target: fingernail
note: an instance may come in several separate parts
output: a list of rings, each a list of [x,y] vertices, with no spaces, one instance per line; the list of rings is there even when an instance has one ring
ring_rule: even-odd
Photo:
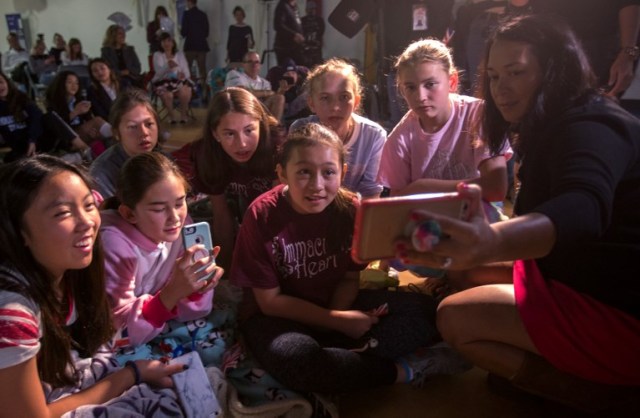
[[[463,191],[468,191],[470,187],[470,185],[466,183],[460,183],[460,186],[459,184],[460,189],[465,190]]]

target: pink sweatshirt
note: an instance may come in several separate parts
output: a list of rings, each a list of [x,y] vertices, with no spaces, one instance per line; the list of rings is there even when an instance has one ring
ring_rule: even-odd
[[[186,321],[199,318],[209,313],[212,308],[213,289],[205,294],[195,293],[180,301],[174,309],[170,311],[162,304],[158,294],[170,278],[177,258],[181,256],[184,250],[182,240],[157,244],[153,242],[144,235],[133,225],[124,220],[116,210],[101,211],[102,223],[101,232],[105,255],[106,290],[109,296],[117,328],[127,328],[130,344],[134,346],[148,342],[162,331],[166,322],[171,319]]]

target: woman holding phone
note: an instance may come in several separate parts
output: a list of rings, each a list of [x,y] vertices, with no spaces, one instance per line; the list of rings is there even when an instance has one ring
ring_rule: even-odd
[[[448,238],[423,253],[407,249],[398,253],[404,259],[434,267],[445,264],[466,274],[460,287],[471,287],[445,298],[438,308],[438,326],[444,338],[475,364],[502,378],[504,383],[581,410],[615,416],[637,408],[640,383],[640,306],[637,299],[640,294],[640,211],[640,122],[596,89],[595,78],[578,40],[564,23],[529,15],[502,24],[487,42],[486,64],[481,76],[481,92],[487,103],[481,123],[492,150],[499,149],[508,135],[523,160],[518,175],[522,184],[514,207],[515,219],[489,225],[479,209],[479,187],[460,185],[458,190],[472,199],[472,221],[462,222],[429,213],[420,216],[438,221]]]

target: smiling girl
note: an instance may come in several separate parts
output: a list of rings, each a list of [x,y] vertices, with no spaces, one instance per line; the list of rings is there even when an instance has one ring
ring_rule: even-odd
[[[81,407],[79,415],[147,416],[160,409],[175,417],[181,413],[173,390],[154,391],[149,386],[172,387],[171,375],[182,370],[182,366],[164,364],[158,361],[137,360],[124,368],[118,368],[106,343],[112,338],[113,328],[105,289],[103,256],[99,232],[101,221],[87,177],[78,168],[52,156],[39,155],[0,167],[0,182],[5,186],[0,191],[0,209],[3,216],[0,227],[0,326],[3,335],[0,350],[0,417],[57,417]]]
[[[244,256],[234,258],[230,281],[244,289],[241,327],[246,343],[261,365],[281,383],[295,390],[326,393],[337,393],[398,382],[420,383],[426,376],[460,371],[460,364],[446,347],[429,347],[422,358],[400,358],[415,349],[438,340],[434,319],[436,302],[428,296],[417,293],[359,289],[359,271],[365,266],[355,264],[349,256],[357,201],[355,194],[341,187],[345,166],[344,145],[332,130],[314,122],[291,133],[283,145],[277,167],[278,177],[282,183],[254,201],[245,214],[234,251]]]
[[[135,346],[147,342],[160,333],[168,320],[175,319],[182,321],[197,319],[207,314],[212,308],[213,289],[224,271],[212,261],[219,251],[217,246],[211,255],[193,262],[194,253],[205,248],[199,244],[185,250],[180,239],[182,229],[188,219],[186,201],[187,183],[175,164],[160,153],[144,153],[127,160],[119,176],[117,197],[104,203],[109,209],[102,212],[103,222],[102,232],[105,251],[106,288],[111,300],[116,326],[127,331],[131,345]],[[211,279],[200,280],[213,272]]]

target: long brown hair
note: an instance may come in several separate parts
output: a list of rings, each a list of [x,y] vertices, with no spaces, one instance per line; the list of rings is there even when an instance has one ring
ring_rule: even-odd
[[[346,160],[347,152],[343,143],[334,131],[318,123],[308,123],[289,133],[278,154],[278,164],[285,170],[294,150],[302,147],[323,146],[335,150],[338,155],[340,170],[342,170]],[[327,208],[334,223],[328,233],[328,246],[334,250],[344,250],[350,248],[354,225],[357,198],[356,194],[341,186],[334,199]]]
[[[235,163],[214,137],[213,133],[220,123],[222,117],[231,112],[246,114],[258,120],[260,129],[258,146],[254,154],[247,164],[250,172],[255,176],[273,177],[275,165],[274,157],[275,151],[271,136],[271,129],[277,125],[277,120],[272,116],[255,96],[243,88],[229,87],[215,94],[211,100],[206,118],[203,134],[202,145],[202,151],[195,156],[197,170],[196,174],[201,182],[210,187],[225,185],[229,182],[229,175]]]
[[[5,81],[8,87],[6,100],[9,112],[17,122],[23,122],[27,117],[25,109],[30,100],[28,96],[17,88],[17,87],[9,77],[0,70],[0,75]]]
[[[105,288],[104,259],[100,236],[94,242],[92,263],[84,269],[65,271],[59,287],[71,293],[76,303],[77,319],[69,328],[64,326],[64,308],[56,296],[54,286],[55,280],[34,257],[25,243],[23,235],[25,214],[47,178],[64,171],[70,172],[81,178],[90,190],[91,184],[89,178],[80,168],[69,164],[58,158],[42,154],[31,158],[17,161],[0,168],[0,181],[5,187],[0,188],[0,237],[0,261],[5,268],[24,278],[24,283],[4,277],[0,278],[0,289],[7,291],[17,292],[34,301],[40,308],[43,330],[41,342],[42,346],[37,359],[40,379],[56,387],[77,383],[70,349],[78,350],[81,356],[86,357],[95,353],[99,347],[110,340],[114,332],[111,315]]]

